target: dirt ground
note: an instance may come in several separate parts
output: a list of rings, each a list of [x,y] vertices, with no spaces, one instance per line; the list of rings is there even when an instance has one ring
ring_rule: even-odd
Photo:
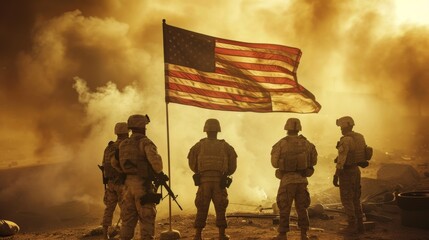
[[[312,195],[312,204],[322,203],[326,207],[324,217],[314,216],[310,218],[310,227],[309,236],[313,239],[337,240],[341,239],[384,240],[429,240],[429,230],[403,226],[401,222],[401,210],[395,203],[371,205],[371,209],[367,213],[366,221],[373,222],[373,227],[360,236],[343,236],[337,232],[346,225],[346,218],[340,209],[332,207],[332,203],[339,203],[338,189],[333,187],[326,188],[326,180],[319,182],[314,180],[313,187],[323,189],[327,189]],[[23,209],[13,215],[15,222],[19,223],[21,230],[13,239],[17,240],[50,239],[74,239],[89,240],[102,239],[101,234],[100,222],[103,209],[99,206],[89,206],[77,201],[73,201],[56,207],[43,208],[42,206],[36,209],[32,208],[28,211]],[[277,225],[273,219],[273,209],[256,210],[252,208],[241,208],[231,202],[227,212],[229,226],[226,233],[233,239],[272,239],[276,234]],[[372,169],[362,171],[362,198],[387,187],[397,185],[392,181],[375,180],[377,174],[375,170],[379,168],[378,164],[374,161]],[[178,230],[181,234],[181,239],[192,239],[194,231],[193,227],[194,214],[172,215],[172,229]],[[203,233],[204,239],[217,239],[217,229],[215,225],[215,216],[209,215],[207,226]],[[161,232],[169,230],[169,218],[158,216],[156,223],[156,239],[159,239]],[[429,190],[429,176],[421,178],[419,182],[414,182],[410,188]],[[415,160],[414,165],[420,176],[424,176],[429,170],[429,162],[425,159],[423,165]],[[292,227],[287,239],[299,239],[299,230],[296,226],[296,221],[292,219]],[[238,217],[232,214],[243,213],[252,213],[253,217]],[[409,159],[396,161],[390,160],[389,163],[410,163]],[[401,183],[404,177],[412,180],[413,176],[399,175]],[[318,171],[327,171],[321,166]],[[114,220],[115,224],[119,216],[116,215]],[[380,216],[379,218],[374,218],[374,214]]]
[[[334,212],[326,212],[333,219],[325,220],[317,218],[311,218],[311,228],[309,232],[310,239],[324,239],[328,240],[351,239],[390,240],[390,239],[409,240],[429,240],[429,230],[401,226],[400,215],[393,212],[388,216],[394,219],[390,222],[375,222],[375,227],[363,234],[358,236],[343,236],[337,232],[341,227],[345,226],[345,217],[342,213]],[[55,230],[55,226],[51,226],[49,230],[40,230],[28,232],[21,232],[15,235],[14,239],[19,240],[42,239],[75,239],[88,240],[103,239],[100,235],[100,228],[95,217],[93,218],[88,217],[81,221],[65,222],[63,226],[59,226]],[[228,217],[229,226],[226,233],[233,239],[272,239],[276,234],[277,225],[274,224],[272,218],[256,218]],[[172,218],[172,229],[180,231],[181,239],[192,239],[194,231],[192,227],[194,215],[174,215]],[[203,233],[204,239],[217,239],[217,229],[215,226],[215,216],[209,215],[207,226]],[[161,232],[169,230],[169,219],[157,219],[156,239],[159,239]],[[292,229],[288,235],[289,239],[299,239],[299,231],[296,226],[296,223],[292,221]],[[139,231],[137,227],[136,233]]]

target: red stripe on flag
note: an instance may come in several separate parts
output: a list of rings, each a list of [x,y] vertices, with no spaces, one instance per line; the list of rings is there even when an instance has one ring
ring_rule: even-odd
[[[223,43],[236,45],[248,47],[266,49],[278,50],[282,51],[299,56],[301,55],[301,50],[297,48],[280,45],[270,44],[249,43],[242,42],[224,39],[218,38],[216,38],[216,41],[219,42]],[[300,58],[296,59],[299,60],[299,59]]]
[[[203,102],[199,102],[199,101],[180,98],[174,97],[169,96],[169,101],[181,104],[190,105],[203,108],[216,110],[231,111],[239,111],[260,112],[272,112],[272,110],[271,106],[267,107],[259,108],[254,107],[250,108],[245,108],[233,105],[222,105],[211,103]]]
[[[266,112],[292,112],[303,113],[318,112],[322,106],[315,100],[314,95],[298,83],[296,73],[302,53],[300,49],[283,45],[241,42],[227,39],[218,38],[170,26],[164,23],[163,27],[164,41],[164,60],[166,68],[165,75],[166,101],[195,106],[209,109],[235,111]]]
[[[265,52],[260,52],[243,50],[227,49],[216,46],[215,51],[215,53],[220,54],[235,56],[248,57],[263,59],[270,60],[276,60],[280,61],[285,62],[293,66],[296,66],[300,63],[295,61],[295,60],[283,55],[276,54]]]
[[[222,74],[225,75],[233,76],[250,80],[261,83],[283,84],[285,84],[293,86],[297,86],[297,82],[292,79],[287,78],[283,77],[267,77],[263,76],[247,75],[240,73],[232,72],[227,69],[221,68],[216,68],[216,73]]]
[[[210,78],[200,75],[172,70],[168,70],[167,76],[180,78],[202,83],[207,83],[207,84],[223,86],[228,87],[233,87],[241,89],[248,91],[260,92],[264,90],[265,89],[250,80],[247,84],[241,83],[239,82],[227,81],[216,79]]]
[[[168,89],[174,90],[187,93],[195,94],[208,97],[223,99],[228,99],[234,101],[253,103],[270,103],[271,101],[269,93],[265,93],[266,97],[255,97],[243,95],[237,95],[239,94],[221,92],[192,87],[174,83],[169,82],[171,83],[168,83]]]
[[[295,74],[291,71],[285,68],[278,66],[274,65],[258,64],[247,63],[239,62],[228,61],[227,64],[231,66],[235,67],[239,69],[254,70],[270,72],[279,72],[286,73],[290,75],[291,75]],[[219,63],[220,62],[224,63],[226,61],[222,60],[216,59]]]

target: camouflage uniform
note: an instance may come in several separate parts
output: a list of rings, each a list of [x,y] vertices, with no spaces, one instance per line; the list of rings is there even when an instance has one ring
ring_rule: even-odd
[[[112,165],[112,161],[115,157],[116,152],[119,148],[119,144],[128,137],[128,127],[126,122],[120,122],[115,125],[114,133],[118,136],[117,141],[113,142],[111,141],[105,149],[103,157],[102,168],[104,177],[103,181],[106,185],[105,186],[105,191],[103,201],[106,207],[104,211],[102,223],[103,229],[103,236],[105,239],[109,239],[109,235],[108,230],[112,224],[113,214],[117,204],[121,210],[121,207],[123,190],[124,186],[123,179],[123,175],[121,170],[116,168]]]
[[[121,173],[112,167],[111,162],[111,158],[114,157],[115,152],[119,145],[122,140],[118,139],[116,142],[109,144],[106,148],[104,152],[103,164],[104,170],[104,174],[107,179],[107,184],[105,191],[103,201],[106,207],[105,208],[102,222],[102,226],[107,227],[112,225],[113,214],[117,204],[121,210],[122,194],[124,186],[121,177]]]
[[[340,194],[341,201],[344,207],[345,212],[348,218],[348,224],[354,227],[356,224],[361,222],[363,218],[363,214],[360,201],[361,193],[361,184],[360,186],[361,173],[359,167],[354,163],[348,164],[347,158],[350,158],[350,153],[358,151],[364,151],[364,149],[359,150],[357,145],[355,141],[351,135],[358,134],[352,131],[341,138],[339,142],[337,147],[338,151],[338,155],[336,167],[338,171]]]
[[[271,156],[271,164],[276,169],[276,177],[281,180],[277,196],[277,204],[279,208],[280,216],[280,220],[278,230],[279,234],[277,239],[287,239],[286,233],[290,230],[289,225],[289,219],[293,200],[295,202],[295,207],[298,217],[298,225],[301,229],[302,239],[307,239],[306,233],[309,228],[309,219],[307,211],[311,201],[307,187],[308,183],[307,177],[312,175],[314,171],[313,167],[317,162],[317,152],[314,145],[301,135],[295,135],[288,132],[288,136],[280,140],[272,147]],[[301,127],[298,119],[291,118],[286,122],[285,130],[295,130],[297,134]],[[300,160],[293,161],[290,159],[297,159],[295,156],[302,154],[302,159],[305,163],[299,163]],[[290,128],[290,122],[299,124]]]
[[[206,225],[206,221],[208,214],[210,202],[213,201],[216,213],[216,226],[219,228],[221,237],[225,239],[228,235],[224,235],[224,231],[227,227],[226,214],[226,210],[229,203],[227,189],[221,186],[221,180],[223,176],[228,176],[233,174],[237,167],[237,155],[233,147],[224,140],[220,140],[215,138],[203,138],[191,148],[188,155],[189,165],[190,169],[195,173],[199,175],[200,184],[199,185],[195,200],[195,204],[197,211],[194,227],[201,233],[201,231]],[[220,132],[220,125],[218,130]]]
[[[119,149],[119,163],[121,168],[126,175],[125,185],[122,208],[122,225],[120,235],[122,240],[128,240],[132,239],[134,235],[134,231],[138,221],[140,226],[140,238],[145,240],[148,239],[154,239],[155,231],[156,203],[149,203],[141,204],[141,198],[149,194],[154,193],[154,186],[150,177],[149,168],[152,168],[155,173],[161,173],[163,168],[162,160],[154,143],[146,137],[144,133],[134,131],[133,126],[137,125],[140,129],[144,129],[144,127],[149,121],[147,116],[147,122],[135,124],[131,123],[131,118],[136,116],[137,120],[141,122],[142,115],[131,115],[128,121],[129,128],[133,131],[131,136],[120,144]]]

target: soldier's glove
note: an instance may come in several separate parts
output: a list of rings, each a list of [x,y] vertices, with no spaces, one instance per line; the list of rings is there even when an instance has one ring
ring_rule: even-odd
[[[169,178],[164,172],[161,172],[155,175],[155,177],[157,182],[165,183],[166,182],[170,179]]]
[[[195,186],[200,186],[201,184],[201,177],[200,173],[196,173],[192,176],[194,183]]]
[[[311,177],[314,173],[314,167],[310,167],[301,171],[301,175],[304,177]]]
[[[276,169],[275,174],[276,178],[280,179],[281,180],[284,174],[284,172],[279,169]]]
[[[338,175],[334,175],[333,178],[333,184],[335,187],[339,187],[340,185],[339,184],[339,180]]]
[[[220,186],[222,189],[227,188],[229,188],[230,184],[231,186],[232,181],[232,177],[231,177],[226,174],[225,174],[223,175],[222,176],[220,182]]]

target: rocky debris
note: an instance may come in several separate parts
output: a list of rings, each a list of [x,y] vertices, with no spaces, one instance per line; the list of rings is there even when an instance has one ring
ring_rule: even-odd
[[[391,163],[389,164],[382,164],[377,172],[377,180],[381,180],[395,184],[400,184],[406,187],[412,186],[418,183],[421,178],[419,174],[416,169],[412,166],[408,164]]]
[[[5,239],[7,238],[6,237],[10,237],[13,236],[18,233],[20,229],[18,225],[15,223],[11,221],[5,220],[0,219],[0,233],[0,239]],[[1,237],[5,237],[5,238],[2,238]]]

